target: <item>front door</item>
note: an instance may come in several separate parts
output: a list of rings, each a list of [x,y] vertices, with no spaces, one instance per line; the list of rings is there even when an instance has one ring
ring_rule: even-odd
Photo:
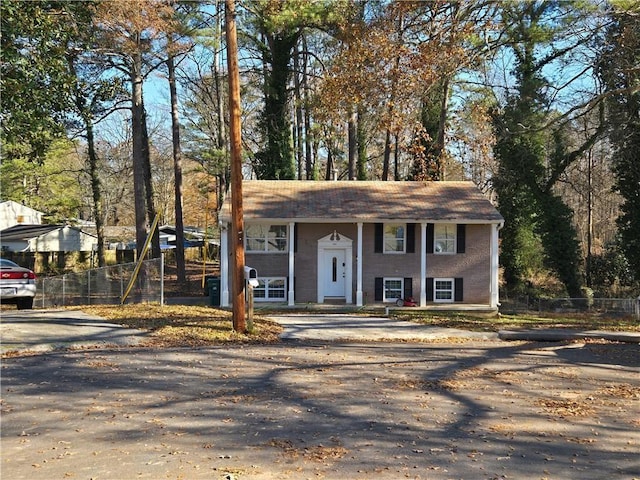
[[[346,272],[346,258],[345,249],[325,249],[324,262],[325,297],[340,298],[345,298]]]

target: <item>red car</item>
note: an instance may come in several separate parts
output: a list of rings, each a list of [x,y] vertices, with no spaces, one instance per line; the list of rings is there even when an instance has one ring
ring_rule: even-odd
[[[21,267],[17,264],[7,259],[0,259],[0,303],[11,303],[16,304],[18,309],[32,309],[36,290],[36,276],[33,271],[26,268]]]

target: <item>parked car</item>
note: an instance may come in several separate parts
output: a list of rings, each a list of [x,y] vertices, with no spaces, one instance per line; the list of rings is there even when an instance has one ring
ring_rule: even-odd
[[[29,269],[20,266],[12,261],[5,259],[0,259],[0,303],[11,303],[16,304],[18,309],[32,309],[36,290],[36,275]]]

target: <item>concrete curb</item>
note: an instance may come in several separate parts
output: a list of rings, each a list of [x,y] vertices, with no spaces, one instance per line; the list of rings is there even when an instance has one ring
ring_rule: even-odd
[[[501,340],[512,341],[518,340],[529,341],[547,341],[551,342],[573,340],[596,339],[628,343],[640,343],[640,333],[630,332],[617,332],[594,330],[589,331],[569,330],[547,329],[541,329],[539,330],[524,330],[520,331],[510,330],[499,330],[498,336]]]

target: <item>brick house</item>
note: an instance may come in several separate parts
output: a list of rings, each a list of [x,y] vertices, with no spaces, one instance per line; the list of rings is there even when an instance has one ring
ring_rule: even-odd
[[[360,306],[368,304],[395,304],[398,298],[413,298],[420,308],[445,304],[452,308],[474,305],[496,310],[498,305],[498,232],[503,224],[502,216],[472,182],[288,181],[243,181],[243,198],[245,264],[257,269],[259,286],[254,289],[255,301],[286,303],[290,306],[303,303],[342,303]],[[219,214],[221,230],[221,306],[229,307],[233,256],[230,247],[231,221],[231,202],[228,195]]]

